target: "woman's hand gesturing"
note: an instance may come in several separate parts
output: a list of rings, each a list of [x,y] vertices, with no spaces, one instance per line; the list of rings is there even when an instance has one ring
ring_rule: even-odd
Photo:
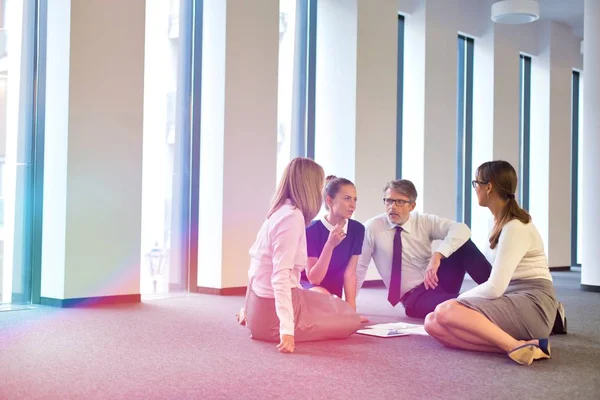
[[[327,242],[334,248],[342,242],[346,237],[346,233],[344,233],[343,228],[346,222],[345,221],[341,224],[336,224],[333,230],[331,230],[329,234],[328,240]]]

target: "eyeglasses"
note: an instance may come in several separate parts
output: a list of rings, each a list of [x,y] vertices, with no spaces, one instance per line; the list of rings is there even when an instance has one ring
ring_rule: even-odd
[[[383,200],[386,206],[390,206],[390,205],[394,204],[399,207],[401,207],[407,204],[409,204],[413,203],[412,201],[400,199],[384,198],[383,199]]]
[[[472,183],[473,188],[476,188],[477,184],[481,185],[488,184],[489,184],[489,182],[473,180],[471,183]]]

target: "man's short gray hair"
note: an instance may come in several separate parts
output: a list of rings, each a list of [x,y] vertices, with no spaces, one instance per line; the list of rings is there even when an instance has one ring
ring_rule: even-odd
[[[415,202],[417,198],[417,193],[416,189],[414,185],[411,181],[404,179],[399,180],[393,180],[386,183],[383,189],[384,193],[389,189],[390,189],[400,194],[407,196],[411,202]]]

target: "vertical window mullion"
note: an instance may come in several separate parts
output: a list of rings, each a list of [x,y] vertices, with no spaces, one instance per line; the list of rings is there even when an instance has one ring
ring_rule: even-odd
[[[192,61],[191,78],[192,82],[191,103],[191,129],[190,158],[191,162],[190,181],[190,190],[189,207],[190,213],[189,224],[189,244],[197,244],[199,239],[198,235],[199,217],[200,190],[201,114],[202,75],[203,33],[203,20],[204,0],[193,0],[192,23]],[[198,245],[190,245],[188,248],[188,258],[189,264],[187,284],[187,291],[194,292],[197,290],[198,274]]]
[[[465,78],[466,82],[465,89],[465,111],[464,134],[464,151],[463,155],[464,159],[463,165],[464,171],[463,187],[464,193],[464,201],[463,222],[471,227],[471,188],[469,184],[472,174],[472,147],[473,125],[473,94],[474,78],[473,74],[474,70],[474,41],[471,37],[466,40],[466,50],[465,54],[466,62],[466,70]]]
[[[316,66],[317,26],[317,0],[308,0],[308,47],[307,51],[308,59],[306,87],[306,157],[314,159],[315,153],[315,123],[316,81]]]
[[[294,44],[294,61],[292,105],[291,144],[291,157],[306,156],[307,104],[308,51],[309,7],[308,0],[297,0],[296,7],[296,26]]]
[[[518,193],[518,200],[522,207],[524,206],[523,201],[523,182],[522,178],[523,172],[523,107],[524,102],[523,100],[524,78],[523,80],[524,70],[524,57],[525,56],[521,55],[519,61],[519,169],[518,186],[519,184]]]
[[[457,220],[461,221],[470,226],[471,222],[471,192],[470,183],[472,172],[472,164],[473,98],[474,44],[474,39],[460,35],[458,36],[457,75],[457,165],[456,170],[457,188],[456,212]]]
[[[43,196],[44,182],[43,175],[45,139],[45,110],[46,88],[47,20],[47,0],[38,0],[36,5],[35,26],[36,31],[34,49],[34,75],[35,79],[34,98],[34,109],[33,116],[34,120],[33,139],[33,174],[32,179],[33,205],[31,255],[31,302],[39,305],[41,294],[41,274],[42,240],[43,208]]]
[[[521,149],[520,160],[521,165],[520,172],[520,202],[522,207],[527,210],[529,209],[530,152],[530,124],[531,102],[531,58],[521,54],[520,59],[520,104],[521,108],[520,117],[520,151]]]
[[[190,203],[192,189],[191,188],[190,174],[192,162],[191,157],[191,125],[192,121],[191,108],[193,68],[192,64],[193,56],[193,6],[192,1],[181,1],[179,8],[179,51],[177,69],[176,114],[172,185],[171,192],[171,221],[169,262],[173,270],[179,274],[178,285],[178,290],[194,287],[195,282],[189,282],[190,256],[189,250],[191,242],[191,237],[189,233],[192,229],[190,225],[191,210]]]
[[[572,128],[571,159],[572,163],[571,174],[571,266],[579,265],[577,261],[578,255],[577,249],[578,247],[578,192],[579,184],[578,180],[579,164],[579,106],[580,75],[578,71],[573,71],[572,76]]]
[[[457,175],[457,188],[456,211],[458,221],[463,221],[463,202],[464,184],[463,180],[464,162],[464,140],[465,106],[465,62],[466,38],[459,34],[458,39],[457,70]]]
[[[397,118],[396,141],[396,179],[402,179],[402,153],[403,145],[402,147],[403,135],[403,103],[404,81],[404,48],[405,26],[405,21],[404,16],[400,15],[398,17],[398,33],[397,56]]]

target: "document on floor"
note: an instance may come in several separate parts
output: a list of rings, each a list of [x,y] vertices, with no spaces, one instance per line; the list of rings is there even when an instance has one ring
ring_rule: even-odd
[[[367,329],[382,330],[393,330],[400,333],[404,333],[412,335],[421,335],[428,336],[428,334],[425,330],[423,325],[407,323],[405,322],[394,322],[392,323],[385,323],[368,326],[366,327]]]
[[[406,336],[410,335],[410,333],[404,332],[399,331],[395,329],[385,328],[377,329],[362,329],[357,331],[358,334],[387,338],[391,337]]]

